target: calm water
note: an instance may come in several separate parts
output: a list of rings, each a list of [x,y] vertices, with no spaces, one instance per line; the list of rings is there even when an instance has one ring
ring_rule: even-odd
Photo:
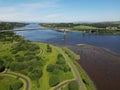
[[[19,35],[21,35],[25,37],[25,39],[29,40],[34,41],[44,42],[58,45],[69,45],[84,44],[88,44],[93,45],[95,46],[104,48],[117,53],[120,55],[120,35],[105,35],[89,34],[84,34],[80,32],[68,32],[66,36],[64,36],[63,32],[58,32],[53,30],[47,29],[49,30],[39,30],[23,31],[17,31],[16,33]],[[28,25],[24,27],[21,28],[36,28],[39,26],[36,24],[32,24]]]

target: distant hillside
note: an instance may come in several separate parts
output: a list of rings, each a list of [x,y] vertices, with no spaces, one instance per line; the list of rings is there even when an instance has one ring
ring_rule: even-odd
[[[120,21],[110,21],[108,22],[100,22],[101,24],[120,24]],[[98,23],[99,23],[99,22],[98,22]]]

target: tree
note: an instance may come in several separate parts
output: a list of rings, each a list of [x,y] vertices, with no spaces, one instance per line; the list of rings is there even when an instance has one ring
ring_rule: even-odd
[[[52,87],[57,85],[57,83],[58,85],[60,81],[58,77],[56,76],[51,76],[49,79],[49,85]]]
[[[0,72],[4,71],[5,69],[5,65],[4,67],[1,63],[0,66]]]
[[[47,52],[52,52],[52,48],[48,43],[47,46]]]
[[[41,77],[42,77],[43,74],[42,71],[43,70],[35,69],[29,74],[29,77],[33,80],[37,80]]]
[[[79,86],[77,81],[71,81],[68,85],[68,89],[71,90],[79,90]]]
[[[51,64],[50,63],[47,67],[47,71],[49,72],[53,72],[55,67],[55,65]]]
[[[10,86],[11,90],[19,90],[23,85],[24,84],[20,81],[17,81]]]

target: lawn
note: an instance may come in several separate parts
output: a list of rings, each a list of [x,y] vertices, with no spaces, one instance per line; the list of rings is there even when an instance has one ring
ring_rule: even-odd
[[[77,29],[96,29],[96,27],[91,26],[79,25],[80,26],[75,26],[72,28]]]

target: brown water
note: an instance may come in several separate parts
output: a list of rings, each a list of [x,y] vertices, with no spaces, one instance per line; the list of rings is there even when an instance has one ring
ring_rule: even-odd
[[[118,56],[116,56],[109,52],[100,48],[98,48],[91,46],[87,45],[83,45],[81,46],[77,46],[71,47],[72,50],[78,54],[79,54],[81,58],[78,62],[83,68],[87,73],[93,81],[95,84],[98,90],[120,90],[120,57]]]

